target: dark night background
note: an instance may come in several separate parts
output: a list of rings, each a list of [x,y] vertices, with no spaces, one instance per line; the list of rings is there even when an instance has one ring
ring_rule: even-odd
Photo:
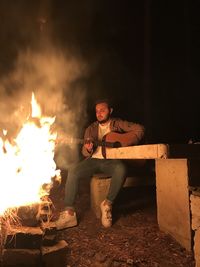
[[[199,87],[200,83],[199,74],[199,47],[200,43],[199,30],[199,5],[194,1],[143,0],[139,1],[129,0],[106,0],[96,1],[88,0],[82,1],[62,0],[50,1],[0,0],[0,45],[1,49],[0,58],[0,73],[3,78],[13,67],[13,63],[19,49],[22,50],[28,47],[35,47],[40,46],[48,34],[55,46],[66,47],[73,54],[79,54],[90,67],[89,75],[75,82],[83,84],[87,91],[87,98],[86,109],[89,115],[88,121],[93,119],[92,103],[98,98],[107,97],[111,98],[115,111],[114,115],[131,121],[140,122],[146,126],[148,139],[150,143],[164,142],[169,143],[187,143],[189,139],[200,140],[199,99]],[[44,29],[40,29],[40,18],[45,18]]]

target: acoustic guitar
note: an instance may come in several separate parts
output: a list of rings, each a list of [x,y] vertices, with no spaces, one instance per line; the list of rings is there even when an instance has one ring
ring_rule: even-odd
[[[103,148],[101,149],[103,157],[106,158],[106,149],[109,148],[116,148],[129,146],[134,144],[135,143],[135,139],[136,137],[134,132],[132,131],[124,133],[112,132],[111,132],[105,135],[102,139],[102,141],[92,141],[94,146],[95,147],[100,146]],[[58,139],[57,142],[58,143],[84,144],[84,143],[91,142],[90,140],[78,139],[70,138],[66,138],[66,137],[62,139]]]
[[[111,132],[107,134],[103,137],[102,142],[108,143],[112,143],[116,145],[113,147],[124,147],[132,145],[135,143],[136,136],[134,132],[132,131],[124,133],[112,132]],[[106,147],[106,144],[105,145]]]

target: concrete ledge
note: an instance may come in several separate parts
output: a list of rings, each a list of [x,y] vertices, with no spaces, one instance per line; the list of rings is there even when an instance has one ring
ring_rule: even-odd
[[[117,159],[115,158],[122,159],[151,159],[164,158],[168,158],[168,145],[164,144],[151,144],[147,145],[141,145],[125,147],[115,148],[107,148],[106,151],[106,157],[109,159]]]
[[[145,145],[140,145],[124,147],[116,148],[107,148],[106,151],[106,157],[109,159],[117,159],[115,158],[122,159],[157,159],[178,158],[200,158],[200,144],[171,144],[173,145],[165,144],[149,144]]]

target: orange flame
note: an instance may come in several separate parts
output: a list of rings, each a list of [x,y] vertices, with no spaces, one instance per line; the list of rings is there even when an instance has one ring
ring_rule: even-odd
[[[3,131],[5,139],[0,138],[0,214],[3,214],[8,208],[26,205],[36,202],[40,202],[41,197],[50,193],[45,190],[47,189],[42,189],[42,185],[47,184],[51,187],[52,178],[55,177],[60,178],[60,170],[56,170],[56,165],[54,161],[54,154],[56,134],[51,131],[51,127],[55,120],[55,117],[41,117],[41,109],[36,100],[33,93],[31,102],[32,112],[31,119],[29,118],[24,124],[21,130],[12,144],[8,140],[6,137],[7,133],[5,129]]]

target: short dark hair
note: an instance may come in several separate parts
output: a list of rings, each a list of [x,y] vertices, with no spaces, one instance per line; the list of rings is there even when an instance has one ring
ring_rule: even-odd
[[[110,100],[106,98],[101,98],[103,99],[99,99],[95,101],[95,103],[94,107],[96,107],[96,105],[102,103],[106,103],[109,109],[110,107],[111,109],[112,105]]]

